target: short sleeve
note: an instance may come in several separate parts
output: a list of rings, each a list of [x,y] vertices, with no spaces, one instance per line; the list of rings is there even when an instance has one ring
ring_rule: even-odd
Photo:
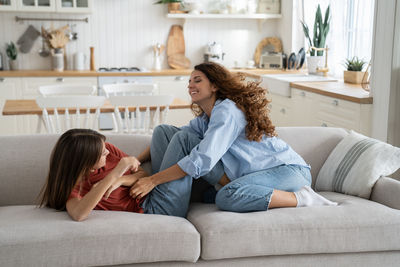
[[[68,198],[68,200],[75,198],[81,199],[83,197],[80,194],[80,183],[76,185],[75,185]]]
[[[112,154],[118,158],[128,157],[129,155],[124,152],[112,144],[107,142],[105,144],[107,150]]]

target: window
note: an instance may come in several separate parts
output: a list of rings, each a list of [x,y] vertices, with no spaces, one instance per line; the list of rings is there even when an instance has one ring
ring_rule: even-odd
[[[330,71],[330,75],[340,78],[343,76],[344,64],[346,58],[350,58],[356,56],[368,62],[371,58],[374,14],[374,8],[375,0],[302,0],[304,15],[303,13],[304,20],[309,27],[312,34],[314,24],[315,14],[319,3],[321,7],[322,15],[325,16],[325,10],[330,4],[331,14],[330,30],[328,34],[326,44],[329,48],[328,55],[328,63]],[[309,45],[305,43],[307,48]]]

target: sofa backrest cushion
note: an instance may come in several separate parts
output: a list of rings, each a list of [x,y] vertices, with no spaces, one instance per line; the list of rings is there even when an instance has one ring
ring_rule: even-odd
[[[0,136],[0,146],[3,152],[0,155],[0,206],[11,205],[21,205],[36,204],[38,195],[45,182],[48,169],[50,155],[54,145],[60,135],[22,135],[20,136]],[[285,141],[311,165],[311,171],[313,178],[313,185],[321,167],[333,149],[348,132],[342,129],[334,128],[312,127],[277,127],[278,136]],[[109,134],[106,139],[130,155],[136,156],[150,144],[151,136],[139,135]],[[146,170],[150,171],[149,164],[143,164]]]
[[[59,136],[60,135],[49,135],[34,135],[0,136],[0,146],[2,150],[0,154],[0,206],[13,205],[17,205],[38,204],[38,195],[46,180],[51,152]],[[144,148],[150,144],[151,136],[135,135],[107,135],[107,141],[114,144],[128,154],[137,156]]]
[[[315,127],[277,127],[276,130],[279,138],[280,138],[289,144],[297,153],[301,155],[308,164],[311,165],[312,183],[312,187],[314,187],[319,171],[331,152],[336,146],[349,132],[343,129],[339,128]]]

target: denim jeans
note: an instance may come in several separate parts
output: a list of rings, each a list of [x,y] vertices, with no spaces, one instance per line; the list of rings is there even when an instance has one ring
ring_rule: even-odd
[[[191,150],[202,140],[197,135],[187,130],[181,130],[176,127],[168,125],[159,125],[154,129],[150,149],[152,169],[153,174],[164,170],[172,166],[185,156],[190,154]],[[156,186],[147,196],[142,205],[145,213],[169,215],[182,217],[186,217],[190,199],[193,179],[190,175],[185,176],[185,177]],[[212,185],[216,184],[220,179],[224,172],[222,163],[219,161],[209,173],[202,178]]]
[[[311,177],[310,170],[306,167],[295,165],[281,165],[269,169],[256,172],[246,175],[234,180],[219,190],[216,196],[216,205],[222,210],[237,212],[263,211],[267,210],[274,189],[291,192],[297,191],[302,187],[306,185],[311,185]]]

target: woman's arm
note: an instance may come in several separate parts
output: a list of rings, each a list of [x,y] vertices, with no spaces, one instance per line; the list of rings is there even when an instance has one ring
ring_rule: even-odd
[[[89,214],[95,207],[113,183],[118,179],[128,170],[135,166],[136,158],[132,157],[126,157],[121,159],[117,166],[103,179],[94,185],[88,193],[81,199],[75,198],[68,200],[66,204],[66,208],[68,213],[74,220],[79,221],[85,220]]]
[[[137,181],[132,187],[130,191],[130,195],[135,198],[136,197],[141,198],[148,194],[155,186],[171,181],[179,179],[187,175],[179,166],[178,164],[174,164],[174,165],[160,172],[148,177],[145,177]]]

